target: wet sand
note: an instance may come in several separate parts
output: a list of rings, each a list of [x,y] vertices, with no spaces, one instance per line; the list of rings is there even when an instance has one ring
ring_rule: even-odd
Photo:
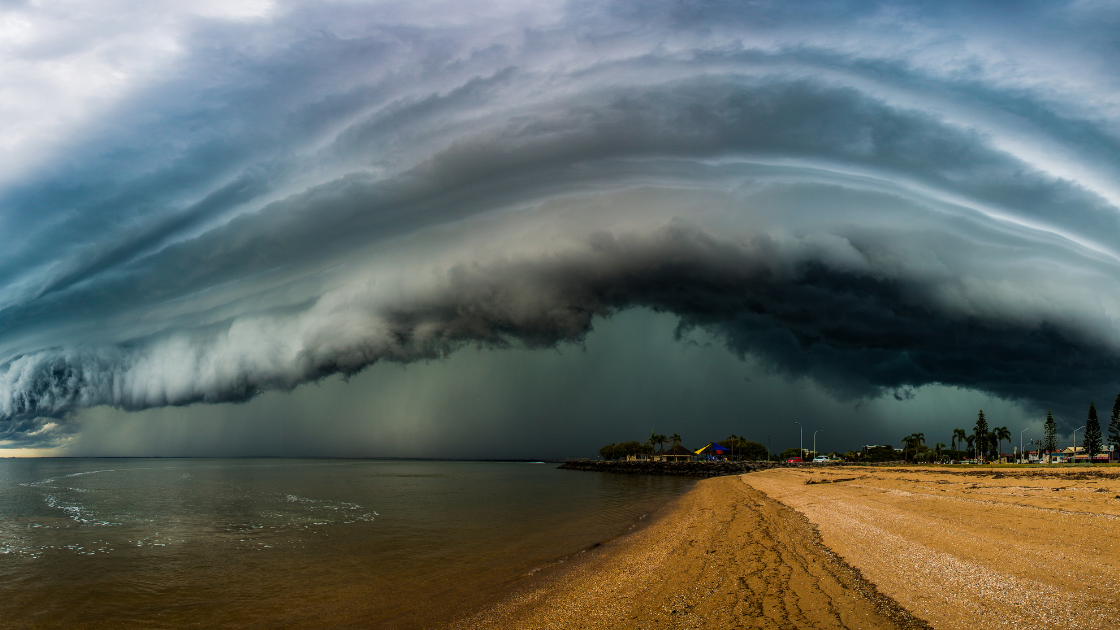
[[[1107,627],[1120,611],[1120,469],[994,469],[832,467],[776,470],[702,481],[643,528],[573,557],[561,565],[524,578],[518,593],[454,627],[467,629],[547,628],[841,628]]]
[[[455,626],[464,629],[647,628],[767,628],[786,627],[845,628],[928,628],[880,592],[821,544],[815,531],[804,517],[744,483],[738,476],[703,480],[646,527],[570,559],[565,566],[527,577],[521,591],[506,601]]]

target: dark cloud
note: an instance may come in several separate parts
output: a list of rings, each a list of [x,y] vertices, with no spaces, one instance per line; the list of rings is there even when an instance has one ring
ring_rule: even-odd
[[[587,248],[538,259],[512,260],[490,265],[465,264],[452,268],[435,292],[364,313],[367,330],[339,331],[346,321],[334,321],[305,336],[301,349],[258,363],[234,342],[236,324],[183,339],[157,340],[111,350],[45,351],[14,360],[5,375],[4,413],[10,419],[63,416],[82,406],[109,405],[129,410],[168,405],[247,400],[265,390],[290,388],[334,374],[352,375],[379,361],[409,362],[442,358],[467,345],[545,347],[583,341],[596,320],[636,306],[678,315],[681,330],[699,326],[716,334],[735,353],[760,357],[785,374],[810,377],[843,400],[871,397],[934,383],[978,389],[1071,413],[1086,393],[1119,387],[1117,352],[1064,322],[1043,319],[1032,324],[958,313],[937,306],[909,279],[885,277],[876,270],[823,262],[845,255],[874,259],[875,252],[860,251],[839,240],[782,245],[762,235],[744,243],[719,239],[679,224],[645,237],[596,233]],[[182,370],[180,381],[167,375]]]
[[[717,333],[734,353],[766,357],[778,369],[795,376],[809,376],[842,398],[859,398],[932,383],[973,388],[1070,412],[1088,392],[1120,388],[1120,358],[1114,348],[1060,322],[1042,321],[1029,324],[948,312],[931,303],[927,294],[910,279],[884,277],[875,271],[837,268],[821,261],[820,252],[803,252],[804,258],[789,255],[780,245],[761,236],[744,245],[722,241],[689,228],[669,227],[647,240],[596,235],[587,254],[582,252],[558,259],[485,268],[460,266],[451,272],[448,289],[433,300],[386,312],[402,359],[442,356],[471,341],[503,346],[511,338],[531,347],[550,347],[558,343],[579,341],[591,329],[593,320],[627,308],[642,307],[679,316],[681,330],[699,326]]]
[[[973,389],[1065,413],[1117,385],[1120,167],[1112,9],[1087,3],[1032,5],[1014,12],[995,3],[677,2],[505,6],[501,7],[263,3],[137,14],[133,20],[83,22],[16,4],[10,9],[42,25],[9,68],[29,73],[54,54],[87,71],[136,79],[118,97],[31,152],[39,160],[22,171],[0,159],[0,420],[8,443],[57,443],[70,415],[100,404],[131,410],[248,399],[383,362],[439,359],[464,346],[543,348],[582,342],[595,323],[627,309],[649,309],[679,317],[679,330],[708,330],[736,355],[824,388],[841,401],[859,401],[933,384]],[[26,111],[13,127],[61,129],[48,110]],[[517,233],[511,215],[551,216],[543,233]],[[157,70],[139,68],[136,53],[169,41]],[[85,104],[98,90],[64,82],[52,88]],[[634,190],[655,191],[647,208],[619,201]],[[35,149],[16,132],[0,140]]]
[[[849,89],[824,89],[801,82],[749,86],[706,81],[622,94],[617,89],[583,97],[581,104],[561,103],[548,115],[526,115],[486,133],[466,136],[395,178],[353,173],[233,219],[219,228],[147,254],[146,250],[198,220],[220,214],[260,193],[291,169],[257,171],[221,187],[188,208],[122,234],[94,251],[57,266],[64,272],[42,282],[34,300],[1,313],[11,332],[25,326],[43,326],[60,318],[105,316],[125,305],[130,310],[283,267],[289,271],[333,265],[344,252],[424,228],[567,191],[626,185],[635,179],[675,176],[703,180],[707,168],[696,160],[742,155],[821,160],[867,169],[885,178],[907,177],[941,191],[1000,208],[1014,207],[1022,219],[1056,223],[1075,235],[1120,232],[1120,215],[1109,212],[1100,198],[1068,182],[1027,170],[1021,162],[990,149],[971,133],[956,131],[920,113],[899,111]],[[618,160],[653,157],[686,159],[673,174],[652,164],[645,169]],[[340,142],[352,146],[357,140],[346,134]]]

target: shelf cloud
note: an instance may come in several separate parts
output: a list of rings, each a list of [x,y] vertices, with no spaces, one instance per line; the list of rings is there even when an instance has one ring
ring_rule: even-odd
[[[351,377],[374,363],[432,361],[466,347],[543,349],[582,343],[597,323],[632,308],[677,316],[680,331],[703,328],[737,356],[757,359],[775,373],[809,380],[840,401],[898,396],[929,384],[976,390],[1073,417],[1091,399],[1110,399],[1120,387],[1120,117],[1112,29],[1120,14],[1104,3],[1038,4],[1010,24],[998,8],[970,3],[530,3],[252,3],[149,14],[127,3],[110,4],[132,27],[69,18],[45,6],[13,4],[0,8],[23,34],[1,53],[5,154],[0,169],[0,441],[17,447],[52,444],[74,430],[73,415],[102,404],[123,410],[240,401],[340,374]]]

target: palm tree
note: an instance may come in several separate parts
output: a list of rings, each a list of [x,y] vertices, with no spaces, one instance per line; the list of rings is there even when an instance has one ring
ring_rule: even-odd
[[[937,455],[937,458],[940,462],[941,458],[941,453],[942,449],[946,446],[946,444],[938,442],[935,446]]]
[[[958,428],[954,429],[952,442],[954,451],[958,451],[958,443],[963,446],[967,438],[967,434],[965,430],[966,429]]]
[[[732,450],[732,459],[734,459],[736,445],[740,437],[734,434],[730,434],[727,441],[729,442],[728,446],[730,446]]]
[[[1003,427],[997,427],[992,431],[997,440],[997,457],[1002,454],[1001,451],[1001,447],[1002,441],[1007,440],[1010,444],[1011,438],[1010,432],[1006,426]]]
[[[967,435],[965,436],[967,447],[967,451],[970,455],[973,454],[973,451],[975,443],[975,439],[976,439],[974,435]],[[972,459],[972,457],[969,458]]]
[[[675,447],[681,444],[682,440],[681,436],[675,432],[674,434],[670,436],[670,440],[673,447]]]
[[[911,448],[916,462],[918,451],[921,445],[925,443],[924,433],[913,433],[903,438],[902,440],[904,444],[904,460],[905,458],[905,452],[907,448]]]
[[[925,443],[924,433],[914,433],[902,438],[902,441],[904,445],[903,454],[905,460],[905,455],[907,448],[912,448],[915,461],[920,446]]]

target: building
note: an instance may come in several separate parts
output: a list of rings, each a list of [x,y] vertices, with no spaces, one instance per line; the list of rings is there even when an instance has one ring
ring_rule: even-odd
[[[1083,446],[1071,447],[1064,448],[1060,451],[1048,453],[1044,461],[1046,463],[1089,463],[1089,458]],[[1116,462],[1120,452],[1118,452],[1110,445],[1106,451],[1095,454],[1092,458],[1092,463],[1101,463]]]
[[[697,459],[697,454],[690,450],[678,444],[655,458],[664,461],[691,461]]]

